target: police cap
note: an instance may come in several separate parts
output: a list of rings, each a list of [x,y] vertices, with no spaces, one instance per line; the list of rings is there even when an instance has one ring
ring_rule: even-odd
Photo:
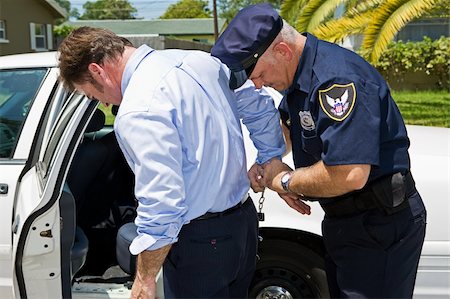
[[[273,41],[281,30],[283,25],[283,20],[272,6],[267,3],[252,5],[240,10],[217,40],[211,51],[212,55],[218,58],[231,69],[230,88],[235,89],[243,85],[252,72],[259,57],[263,54]]]

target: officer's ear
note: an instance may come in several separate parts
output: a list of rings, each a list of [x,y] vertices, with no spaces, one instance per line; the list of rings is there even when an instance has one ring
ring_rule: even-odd
[[[283,58],[284,60],[291,61],[293,57],[293,52],[291,48],[287,43],[283,42],[278,42],[280,43],[276,43],[273,47],[273,51],[275,54],[276,55]]]

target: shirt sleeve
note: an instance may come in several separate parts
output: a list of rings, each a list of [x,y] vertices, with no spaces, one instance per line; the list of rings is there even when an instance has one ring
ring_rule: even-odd
[[[375,83],[366,81],[360,78],[335,78],[318,87],[315,94],[315,99],[319,101],[318,122],[318,130],[323,146],[322,159],[326,165],[370,164],[375,166],[379,164],[380,134],[380,120],[381,114],[380,107],[379,86]]]
[[[275,108],[273,98],[265,88],[257,90],[253,84],[248,80],[241,88],[236,90],[238,112],[240,117],[250,133],[250,137],[258,151],[256,162],[262,164],[275,157],[281,158],[286,149],[280,123],[280,117],[277,109]]]
[[[283,96],[283,97],[279,105],[278,110],[279,111],[281,120],[284,125],[289,128],[290,127],[289,120],[289,109],[286,96]]]
[[[138,235],[133,241],[130,247],[131,254],[137,254],[145,250],[154,250],[176,242],[178,234],[181,229],[186,211],[184,185],[182,174],[182,153],[180,141],[176,127],[173,122],[174,117],[171,107],[166,107],[170,102],[163,103],[154,101],[151,110],[129,112],[120,116],[115,126],[118,141],[130,166],[135,174],[135,194],[138,201],[137,216],[135,222],[138,228]]]

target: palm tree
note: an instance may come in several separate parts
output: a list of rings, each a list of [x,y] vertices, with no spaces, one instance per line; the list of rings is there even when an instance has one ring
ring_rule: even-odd
[[[310,32],[314,34],[318,37],[333,42],[342,42],[346,37],[360,33],[363,37],[361,52],[366,59],[371,63],[375,63],[386,48],[388,44],[395,36],[406,24],[428,12],[436,5],[449,0],[365,0],[361,1],[353,0],[286,0],[282,5],[280,15],[291,24],[300,32]],[[339,7],[345,7],[343,12],[340,17],[336,12]]]

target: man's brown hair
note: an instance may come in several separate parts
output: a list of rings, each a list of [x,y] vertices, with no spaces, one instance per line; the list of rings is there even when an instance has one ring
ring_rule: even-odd
[[[60,74],[59,78],[68,90],[74,90],[74,83],[81,84],[87,82],[91,82],[93,79],[88,71],[88,67],[90,63],[102,64],[105,60],[114,59],[121,55],[124,51],[126,46],[132,46],[131,42],[125,38],[121,37],[106,29],[83,26],[73,30],[63,41],[59,47],[59,64]]]

